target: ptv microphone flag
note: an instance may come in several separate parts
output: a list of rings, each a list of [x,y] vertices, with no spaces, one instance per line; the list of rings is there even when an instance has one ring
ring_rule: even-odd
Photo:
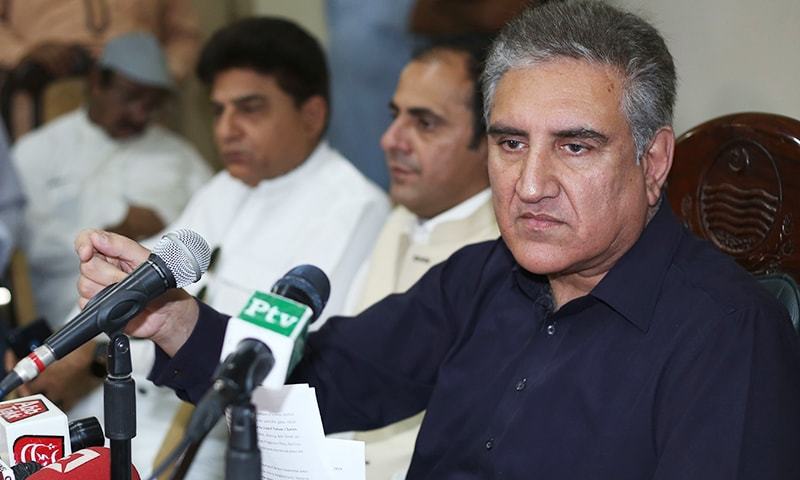
[[[310,307],[282,296],[256,291],[250,298],[238,317],[230,319],[226,332],[221,356],[223,360],[234,350],[242,339],[253,338],[266,344],[272,352],[275,360],[274,366],[262,384],[262,386],[270,388],[282,388],[288,374],[302,356],[304,342],[302,341],[313,313]]]
[[[20,463],[34,461],[44,466],[55,462],[71,453],[67,416],[42,394],[26,397],[0,403],[0,458],[10,466]]]

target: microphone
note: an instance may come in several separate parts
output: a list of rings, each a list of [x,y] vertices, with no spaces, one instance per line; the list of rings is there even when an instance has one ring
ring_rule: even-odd
[[[330,285],[327,277],[319,268],[309,265],[302,265],[292,269],[274,284],[269,295],[256,290],[238,317],[230,320],[228,325],[223,346],[223,360],[212,379],[212,387],[199,402],[187,426],[186,439],[191,442],[200,441],[223,414],[226,407],[237,401],[249,398],[253,390],[273,378],[273,382],[282,385],[286,377],[302,355],[308,325],[320,315],[329,297]],[[235,347],[225,349],[235,342]]]
[[[93,297],[83,310],[59,331],[47,338],[43,344],[17,363],[13,370],[0,382],[0,398],[18,386],[35,378],[50,364],[70,353],[99,334],[118,332],[151,301],[171,288],[182,288],[198,280],[209,266],[210,250],[203,237],[190,230],[182,229],[164,235],[146,261],[120,282],[110,285]]]
[[[76,451],[90,447],[103,446],[105,441],[102,429],[98,420],[96,417],[88,417],[70,422],[68,427],[71,450]],[[26,479],[34,473],[42,469],[43,465],[35,461],[26,461],[10,466],[0,459],[0,479],[5,480],[21,480]],[[34,449],[28,449],[30,453]]]
[[[104,433],[99,421],[96,417],[88,417],[68,422],[68,427],[71,451],[75,452],[86,448],[104,446],[105,442],[105,438]]]
[[[110,480],[111,458],[110,449],[103,447],[92,447],[87,449],[82,449],[43,468],[29,477],[22,477],[31,480],[106,480]],[[131,465],[131,480],[141,480],[140,476],[135,467]]]
[[[330,293],[330,283],[324,272],[317,267],[310,265],[302,265],[292,269],[272,286],[270,293],[254,292],[238,316],[229,320],[222,348],[222,358],[234,350],[240,341],[246,338],[254,338],[268,344],[275,357],[275,368],[271,371],[262,385],[269,388],[279,388],[283,386],[287,377],[302,357],[309,325],[321,315]]]
[[[227,406],[241,399],[248,399],[252,392],[264,379],[273,367],[275,361],[271,350],[259,340],[249,338],[241,341],[235,350],[229,354],[217,369],[212,379],[212,387],[200,400],[187,425],[185,440],[192,443],[198,442],[207,434],[223,414]]]
[[[9,465],[34,461],[44,466],[52,463],[72,452],[66,415],[43,395],[39,394],[10,401],[0,403],[0,458]]]
[[[77,420],[67,423],[67,417],[61,410],[42,394],[38,394],[0,403],[0,457],[6,464],[13,466],[27,462],[35,462],[43,466],[53,463],[74,451],[91,446],[102,446],[105,441],[102,428],[97,418],[93,417]]]
[[[43,467],[41,465],[35,462],[28,462],[15,465],[12,468],[0,460],[0,479],[5,480],[21,480],[26,479],[39,470]]]

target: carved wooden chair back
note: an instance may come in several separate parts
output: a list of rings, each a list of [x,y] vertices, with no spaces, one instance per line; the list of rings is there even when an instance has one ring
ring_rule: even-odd
[[[777,115],[761,113],[741,113],[720,117],[697,126],[677,139],[674,162],[667,186],[668,197],[673,209],[690,229],[736,259],[747,270],[760,277],[786,274],[796,282],[800,279],[800,251],[797,240],[800,217],[800,121]]]

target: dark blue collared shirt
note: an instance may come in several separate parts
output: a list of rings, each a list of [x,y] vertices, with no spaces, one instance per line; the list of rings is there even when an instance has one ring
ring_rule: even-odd
[[[665,206],[657,214],[634,245],[591,292],[553,311],[547,279],[521,270],[502,240],[466,247],[428,273],[405,294],[391,296],[354,318],[334,318],[309,338],[307,355],[290,379],[315,384],[326,431],[363,430],[383,426],[427,409],[408,475],[409,479],[750,479],[799,479],[800,467],[800,347],[784,309],[731,260],[688,234]],[[197,328],[181,351],[170,361],[161,352],[152,375],[156,383],[170,385],[186,398],[199,399],[218,358],[226,319],[204,308]]]

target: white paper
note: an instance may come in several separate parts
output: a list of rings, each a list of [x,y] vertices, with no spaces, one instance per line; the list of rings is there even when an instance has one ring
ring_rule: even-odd
[[[363,442],[351,441],[325,438],[314,389],[305,384],[284,386],[280,389],[259,388],[254,391],[253,400],[257,410],[257,424],[259,445],[262,455],[262,480],[365,480],[365,459]]]
[[[326,458],[326,462],[329,468],[330,476],[331,480],[342,480],[365,479],[366,474],[365,469],[365,445],[363,441],[348,440],[333,438],[326,438],[324,444],[325,445],[324,452]]]

